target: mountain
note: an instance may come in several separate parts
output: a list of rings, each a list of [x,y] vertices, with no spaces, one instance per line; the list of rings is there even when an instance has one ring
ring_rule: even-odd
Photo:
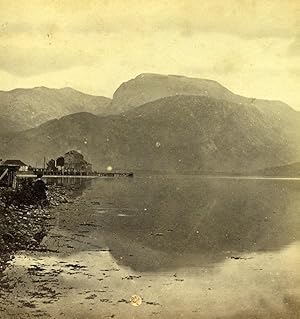
[[[296,112],[285,103],[278,101],[271,101],[245,97],[235,94],[219,83],[212,80],[196,78],[192,78],[184,76],[172,75],[165,75],[148,73],[144,73],[139,75],[135,78],[121,84],[119,88],[115,92],[113,96],[112,109],[120,112],[128,110],[140,105],[165,97],[180,95],[196,95],[207,96],[232,102],[237,103],[254,105],[264,112],[270,112],[282,115],[285,111]]]
[[[195,95],[206,96],[218,99],[222,99],[237,104],[242,104],[251,107],[256,107],[273,126],[281,130],[292,139],[300,152],[300,147],[297,142],[300,138],[300,113],[285,103],[278,101],[267,100],[245,97],[235,94],[217,82],[211,80],[195,78],[190,78],[185,76],[153,74],[145,73],[139,75],[135,78],[121,84],[114,94],[110,110],[113,112],[118,113],[133,109],[140,105],[165,97],[180,95]]]
[[[11,91],[0,91],[0,118],[12,124],[7,127],[11,131],[16,131],[22,129],[26,129],[37,126],[53,118],[59,118],[65,115],[83,111],[100,114],[106,113],[110,103],[110,99],[105,97],[88,95],[70,88],[56,89],[52,89],[44,87],[38,87],[31,89],[15,89]],[[6,130],[2,129],[0,133]]]
[[[226,100],[238,104],[251,105],[256,107],[267,116],[271,119],[275,118],[284,124],[292,119],[296,117],[300,118],[300,112],[296,111],[288,105],[280,101],[265,100],[245,97],[235,94],[217,82],[212,80],[194,78],[190,78],[185,76],[153,74],[145,73],[139,75],[135,78],[121,84],[119,88],[115,91],[111,105],[111,109],[115,112],[120,112],[129,110],[144,104],[164,97],[180,95],[195,95],[208,96],[213,98]]]
[[[238,104],[224,100],[204,96],[186,95],[179,95],[159,99],[118,115],[98,116],[88,113],[80,113],[66,116],[58,120],[52,120],[38,127],[19,133],[15,133],[2,139],[0,145],[0,153],[3,158],[19,158],[30,164],[42,163],[44,155],[47,159],[63,154],[70,149],[80,150],[93,165],[95,169],[102,170],[111,165],[114,169],[141,170],[150,170],[174,172],[192,171],[205,172],[216,171],[223,172],[251,171],[265,167],[284,164],[295,157],[295,151],[287,137],[258,109],[252,105]]]
[[[202,95],[222,99],[230,99],[232,93],[216,81],[193,78],[182,76],[144,73],[139,75],[135,78],[121,84],[114,94],[111,108],[117,112],[127,111],[143,104],[165,97],[179,95]]]
[[[16,131],[20,131],[22,130],[22,126],[12,120],[8,119],[7,119],[4,114],[3,116],[0,116],[0,135],[7,134]]]
[[[268,176],[273,176],[292,177],[300,177],[300,162],[297,162],[289,164],[280,166],[272,167],[267,168],[259,171],[258,173],[261,175]]]

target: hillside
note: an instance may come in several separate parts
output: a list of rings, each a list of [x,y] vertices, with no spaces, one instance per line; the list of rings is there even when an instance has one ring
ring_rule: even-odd
[[[184,76],[152,74],[145,73],[139,75],[135,78],[121,84],[119,88],[114,92],[111,108],[112,110],[120,112],[132,109],[138,106],[164,97],[180,95],[195,95],[208,96],[213,98],[222,99],[238,104],[253,105],[266,115],[270,116],[270,118],[275,117],[284,121],[289,120],[295,116],[300,118],[300,112],[296,111],[288,105],[280,101],[265,100],[245,97],[235,94],[219,83],[211,80],[195,78],[191,78]]]
[[[115,92],[113,96],[112,109],[119,112],[126,111],[149,102],[165,97],[179,95],[201,95],[221,99],[230,100],[235,95],[217,82],[210,80],[190,78],[184,76],[166,75],[144,73],[139,75],[135,78],[121,84],[119,88]]]
[[[133,109],[140,105],[165,97],[180,95],[195,95],[206,96],[218,99],[222,99],[232,103],[245,105],[251,107],[255,107],[262,112],[267,121],[275,127],[284,132],[297,148],[296,152],[300,152],[300,146],[298,142],[300,139],[300,113],[281,101],[277,101],[258,99],[245,97],[235,94],[217,82],[211,80],[195,78],[191,78],[184,76],[152,74],[145,73],[139,75],[135,78],[121,84],[119,88],[115,91],[111,105],[111,112],[118,113]]]
[[[44,87],[37,87],[32,89],[17,89],[10,91],[0,91],[0,119],[2,118],[11,123],[10,130],[26,129],[37,126],[51,119],[63,117],[62,116],[78,112],[88,112],[100,114],[106,113],[111,99],[100,96],[93,96],[85,94],[70,88],[56,89],[51,89]]]
[[[71,149],[80,150],[93,164],[96,169],[105,169],[109,164],[115,169],[148,170],[166,171],[170,172],[197,171],[202,172],[215,171],[248,171],[285,163],[295,156],[292,146],[287,138],[255,107],[202,96],[174,96],[160,99],[143,105],[133,110],[122,114],[99,117],[88,113],[79,113],[64,117],[59,120],[52,120],[36,128],[12,135],[1,140],[0,149],[3,158],[19,158],[33,165],[37,162],[41,164],[44,156],[48,158],[55,157]]]
[[[264,112],[272,112],[281,115],[287,111],[290,113],[298,113],[286,104],[280,101],[271,101],[245,97],[235,94],[219,83],[212,80],[196,78],[192,78],[184,76],[172,75],[163,75],[159,74],[143,73],[132,79],[121,84],[120,86],[115,92],[113,96],[112,107],[113,110],[124,111],[164,97],[179,95],[196,95],[207,96],[219,99],[223,99],[231,102],[249,105],[254,105]]]
[[[259,171],[258,174],[266,176],[271,176],[290,177],[300,177],[300,162],[297,162],[286,165],[273,167],[272,167],[264,169]]]
[[[6,134],[17,131],[21,131],[22,130],[22,126],[12,120],[8,119],[7,118],[4,114],[3,116],[0,116],[0,135]]]

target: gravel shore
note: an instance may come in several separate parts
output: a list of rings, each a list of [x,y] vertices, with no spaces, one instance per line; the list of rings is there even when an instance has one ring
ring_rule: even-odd
[[[48,232],[48,220],[51,219],[51,207],[67,202],[68,195],[67,190],[62,187],[50,186],[49,185],[47,195],[48,203],[42,207],[38,204],[36,199],[30,189],[24,189],[16,191],[10,189],[2,188],[0,190],[0,275],[6,267],[9,260],[14,252],[27,249],[34,250],[44,249],[41,246],[41,242]]]

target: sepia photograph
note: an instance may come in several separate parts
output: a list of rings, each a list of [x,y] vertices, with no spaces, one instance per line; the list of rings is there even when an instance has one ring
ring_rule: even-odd
[[[300,0],[0,0],[0,319],[300,319]]]

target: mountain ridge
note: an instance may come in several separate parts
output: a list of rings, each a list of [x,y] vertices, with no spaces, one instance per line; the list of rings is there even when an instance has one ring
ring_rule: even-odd
[[[198,171],[217,171],[234,172],[255,170],[299,160],[300,149],[299,138],[300,113],[283,102],[253,99],[237,95],[216,81],[204,79],[190,78],[184,76],[149,74],[144,73],[121,84],[114,94],[113,100],[105,99],[105,105],[99,108],[99,104],[94,103],[98,96],[90,96],[70,88],[52,89],[38,86],[34,91],[43,93],[37,100],[49,107],[46,93],[64,94],[63,102],[67,101],[70,105],[74,99],[76,103],[72,110],[58,114],[49,121],[41,121],[37,127],[2,136],[0,146],[2,157],[17,157],[34,164],[38,161],[37,157],[43,154],[47,157],[56,157],[71,149],[81,150],[96,169],[104,169],[108,166],[123,169],[139,170]],[[78,101],[82,96],[85,97],[84,103],[78,107]],[[17,95],[28,91],[20,89],[15,91]],[[25,104],[25,110],[30,112],[31,108]],[[2,101],[0,91],[0,106]],[[101,110],[100,114],[94,110]],[[87,106],[87,101],[92,104]]]
[[[159,89],[167,85],[161,85],[172,81],[173,80],[178,81],[182,84],[187,83],[195,87],[186,87],[182,86],[178,88],[180,92],[184,92],[187,88],[191,90],[195,90],[194,95],[202,95],[206,89],[214,89],[223,90],[218,92],[218,94],[224,97],[231,99],[232,102],[241,102],[235,99],[242,99],[244,103],[248,102],[253,103],[254,101],[259,102],[268,102],[280,104],[284,105],[297,112],[296,110],[286,103],[282,101],[278,100],[274,100],[262,99],[251,97],[245,97],[241,95],[237,94],[233,92],[217,81],[209,79],[204,78],[190,77],[182,75],[178,75],[170,74],[167,75],[155,73],[141,73],[135,77],[124,82],[117,88],[113,95],[113,99],[116,99],[123,88],[128,86],[134,83],[141,82],[145,82],[143,83],[137,83],[143,85],[141,89],[147,89],[145,84],[150,80],[153,81],[157,80],[159,81],[164,80],[166,83],[159,82],[160,86]],[[177,95],[175,94],[179,92],[172,92],[172,87],[168,87],[170,96]],[[199,87],[199,85],[204,85],[204,87]],[[186,93],[187,96],[192,94]],[[202,88],[202,92],[198,90]],[[167,97],[165,96],[159,96],[162,97]],[[145,104],[141,103],[140,105]]]
[[[269,167],[262,170],[259,170],[257,173],[261,175],[268,176],[288,177],[295,177],[299,178],[300,176],[300,161],[298,162],[289,163],[285,165]]]
[[[9,91],[0,91],[0,118],[2,117],[14,123],[16,127],[15,131],[20,129],[26,129],[37,126],[48,120],[81,111],[86,111],[96,113],[107,113],[108,111],[111,99],[105,97],[89,95],[71,88],[56,89],[44,87],[36,87],[31,89],[26,89],[20,88]]]
[[[218,82],[213,80],[185,77],[187,76],[165,75],[150,73],[142,73],[134,78],[122,83],[115,92],[111,104],[111,110],[116,113],[124,112],[149,102],[169,96],[184,95],[208,96],[238,104],[248,105],[250,107],[254,107],[260,110],[263,114],[274,126],[278,126],[296,142],[300,137],[300,112],[296,110],[289,105],[281,101],[275,100],[260,99],[242,96],[234,93]],[[300,146],[296,147],[300,150]]]
[[[258,109],[245,105],[234,104],[227,101],[201,96],[187,96],[183,95],[164,98],[150,102],[136,109],[117,115],[109,115],[101,117],[88,113],[79,113],[66,116],[58,120],[53,120],[37,127],[23,132],[14,134],[1,143],[0,152],[10,158],[20,158],[30,163],[41,161],[40,157],[54,158],[71,149],[80,150],[96,169],[104,171],[108,165],[118,169],[143,170],[166,170],[175,172],[186,171],[225,171],[230,172],[247,171],[288,162],[292,156],[292,151],[286,138],[282,136],[278,130],[271,125]]]
[[[168,96],[185,95],[193,95],[210,96],[214,98],[224,99],[234,103],[249,104],[253,105],[258,108],[271,118],[278,117],[282,120],[282,127],[291,121],[294,123],[294,116],[300,119],[300,112],[290,106],[282,101],[251,98],[242,96],[234,93],[218,82],[214,80],[189,77],[182,75],[168,75],[153,73],[142,73],[133,78],[124,82],[117,88],[113,95],[113,99],[95,95],[87,94],[70,87],[65,87],[57,89],[43,86],[39,86],[31,88],[18,88],[7,91],[0,91],[0,118],[6,112],[13,110],[17,113],[21,111],[22,116],[18,116],[15,118],[9,118],[11,123],[15,123],[17,130],[34,127],[50,119],[55,118],[74,113],[85,111],[100,115],[118,114],[155,100]],[[53,94],[56,102],[58,110],[53,110],[53,103],[49,94]],[[62,97],[54,95],[65,95],[66,101],[62,101]],[[28,100],[27,94],[36,96]],[[50,111],[44,106],[45,102],[50,107]],[[44,105],[42,110],[35,104]],[[25,97],[24,102],[18,100]],[[7,95],[13,96],[7,100]],[[60,109],[66,109],[64,112]],[[25,112],[26,109],[31,111]]]

